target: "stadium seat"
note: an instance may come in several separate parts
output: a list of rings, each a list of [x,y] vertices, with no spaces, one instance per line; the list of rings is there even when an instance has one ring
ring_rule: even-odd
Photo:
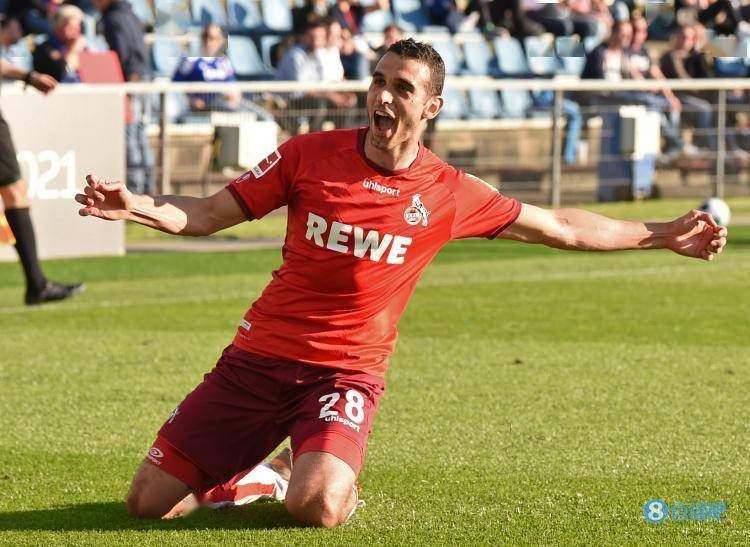
[[[384,10],[378,10],[365,14],[361,23],[361,27],[364,32],[381,33],[386,27],[394,22],[392,14]]]
[[[445,71],[446,75],[456,75],[460,72],[462,64],[461,53],[457,45],[450,36],[445,36],[447,37],[433,40],[432,45],[435,50],[439,53],[443,60],[445,65]]]
[[[159,34],[165,35],[174,34],[181,34],[187,32],[191,25],[191,17],[189,8],[186,0],[154,0],[155,20],[155,27]]]
[[[528,65],[532,73],[538,76],[550,77],[558,71],[559,66],[553,50],[553,44],[542,36],[529,36],[524,39],[524,45],[526,52]]]
[[[155,23],[155,19],[153,10],[148,0],[129,0],[132,7],[133,11],[143,24],[149,26],[153,26]]]
[[[280,36],[266,35],[260,38],[261,53],[262,59],[268,71],[272,72],[275,68],[272,62],[271,56],[273,47],[283,39]]]
[[[177,40],[166,37],[155,36],[152,45],[152,58],[154,71],[155,75],[165,77],[171,78],[174,74],[184,53]]]
[[[230,35],[228,39],[228,45],[227,54],[236,74],[239,79],[257,79],[270,76],[268,69],[264,64],[255,44],[249,37],[236,35]]]
[[[447,26],[438,25],[426,25],[422,27],[421,32],[427,34],[447,34],[451,32]]]
[[[515,38],[509,37],[497,37],[493,42],[496,55],[498,69],[501,76],[508,77],[524,77],[530,75],[530,71],[526,61],[526,57],[520,43]]]
[[[590,53],[592,51],[602,43],[601,37],[596,36],[590,36],[583,39],[583,43],[586,53]]]
[[[503,112],[499,97],[496,91],[492,89],[471,89],[469,92],[469,99],[470,103],[471,117],[475,119],[493,119],[501,116]]]
[[[288,0],[261,0],[261,5],[263,17],[266,26],[271,30],[287,32],[292,30],[292,16]]]
[[[428,15],[424,10],[420,0],[392,0],[391,4],[393,12],[396,14],[396,21],[404,30],[411,31],[421,30],[430,23]]]
[[[257,4],[254,0],[227,0],[228,22],[230,28],[239,30],[240,29],[245,30],[257,28],[263,26],[263,19],[259,10]]]
[[[467,74],[476,75],[487,75],[493,72],[497,72],[492,65],[492,53],[489,45],[483,36],[479,35],[466,39],[463,44],[464,56]]]
[[[514,89],[503,89],[501,92],[503,116],[507,118],[525,118],[533,103],[530,94],[528,90]]]
[[[584,47],[580,40],[574,37],[558,37],[555,41],[555,52],[562,66],[562,73],[580,76],[585,65],[586,60],[585,55],[586,55]]]
[[[469,111],[465,96],[462,90],[460,90],[453,88],[446,88],[443,92],[443,96],[445,100],[444,106],[440,114],[440,118],[445,119],[462,119],[468,117]]]
[[[219,0],[191,0],[191,9],[193,24],[202,28],[210,23],[214,23],[224,27],[227,23],[227,16],[221,3]]]
[[[722,78],[745,78],[748,74],[748,68],[743,57],[714,57],[714,69],[717,77]]]

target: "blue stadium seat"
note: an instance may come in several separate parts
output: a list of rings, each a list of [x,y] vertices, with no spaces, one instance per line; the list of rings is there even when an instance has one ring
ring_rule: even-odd
[[[466,68],[466,73],[473,75],[486,75],[496,71],[492,70],[492,54],[489,45],[483,36],[477,35],[476,37],[468,38],[463,43],[464,56]]]
[[[726,77],[727,78],[745,78],[748,74],[748,68],[743,57],[714,57],[714,69],[717,77],[722,78]]]
[[[492,89],[472,89],[468,91],[471,108],[471,117],[475,119],[490,119],[500,117],[503,112],[499,97],[496,91]]]
[[[155,75],[165,77],[171,78],[174,74],[184,53],[178,41],[167,37],[161,37],[155,36],[151,47],[153,66]]]
[[[227,0],[228,19],[228,23],[231,28],[236,29],[241,29],[245,30],[257,28],[263,26],[263,19],[259,10],[257,4],[254,0]]]
[[[501,76],[508,77],[521,77],[528,76],[530,72],[524,52],[519,41],[511,37],[506,37],[502,38],[498,37],[493,42],[496,55],[498,69]]]
[[[155,26],[159,34],[178,34],[187,32],[191,25],[191,16],[187,0],[154,0],[155,18]]]
[[[529,67],[534,74],[538,76],[553,76],[559,69],[558,62],[554,54],[552,43],[540,36],[529,36],[524,39],[524,44]]]
[[[270,29],[276,31],[291,31],[292,27],[292,18],[290,6],[287,0],[261,0],[261,6],[265,25]]]
[[[444,38],[440,38],[432,42],[432,46],[440,55],[444,62],[446,75],[456,75],[460,72],[462,64],[461,53],[457,45],[449,35]]]
[[[574,37],[558,37],[555,41],[555,52],[562,66],[562,73],[580,76],[585,65],[586,60],[585,56],[586,54],[584,47],[580,40]]]
[[[269,76],[267,67],[265,66],[254,42],[249,37],[236,35],[230,35],[228,39],[228,44],[227,55],[239,79],[255,79]]]
[[[602,43],[602,39],[597,36],[590,36],[583,39],[583,43],[586,53],[590,53],[592,51]]]
[[[425,33],[434,34],[447,34],[451,32],[447,26],[437,25],[429,25],[429,24],[422,27],[421,32]]]
[[[148,0],[129,0],[130,3],[135,14],[141,21],[145,25],[153,26],[155,22],[154,12]]]
[[[503,116],[507,118],[525,118],[533,103],[530,94],[528,90],[510,89],[502,89],[501,94],[503,109]]]
[[[219,0],[191,0],[191,9],[193,24],[202,28],[210,23],[214,23],[224,27],[227,23],[227,16],[222,5]]]
[[[420,30],[430,23],[429,17],[425,11],[420,0],[392,0],[391,5],[396,17],[397,24],[405,30],[411,31]]]
[[[279,36],[267,35],[260,38],[261,52],[262,59],[267,69],[271,72],[275,70],[275,69],[272,63],[271,56],[272,48],[283,39]]]
[[[469,111],[465,96],[463,91],[453,88],[446,88],[443,92],[443,97],[445,100],[444,106],[439,116],[444,119],[460,119],[468,117]]]
[[[362,31],[367,32],[382,32],[386,27],[395,22],[391,13],[383,10],[377,10],[364,15],[361,24]]]

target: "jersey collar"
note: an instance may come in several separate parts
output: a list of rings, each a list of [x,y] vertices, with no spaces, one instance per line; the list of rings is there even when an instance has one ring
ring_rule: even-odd
[[[368,127],[363,127],[359,129],[357,137],[357,148],[360,155],[366,164],[383,176],[395,176],[404,174],[416,167],[420,164],[423,158],[425,149],[420,141],[418,153],[414,161],[406,168],[395,170],[390,170],[379,165],[369,159],[365,153],[365,139],[368,131]]]

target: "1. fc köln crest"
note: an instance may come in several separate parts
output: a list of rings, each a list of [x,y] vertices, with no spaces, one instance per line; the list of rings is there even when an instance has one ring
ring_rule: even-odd
[[[251,169],[252,174],[254,175],[256,179],[260,178],[270,170],[274,165],[280,161],[281,157],[280,151],[276,150],[259,162],[256,166]]]
[[[419,224],[421,222],[422,226],[428,226],[428,220],[429,212],[421,201],[421,197],[420,194],[415,194],[412,198],[412,202],[410,206],[405,209],[404,218],[407,223],[412,226]]]

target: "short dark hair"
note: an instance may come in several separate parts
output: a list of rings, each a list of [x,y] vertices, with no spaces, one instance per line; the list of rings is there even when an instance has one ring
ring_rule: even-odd
[[[430,95],[434,96],[442,94],[445,77],[445,65],[439,53],[429,44],[409,38],[397,41],[389,47],[386,53],[393,53],[403,59],[414,59],[426,65],[429,69],[430,73],[430,77],[427,90]]]

